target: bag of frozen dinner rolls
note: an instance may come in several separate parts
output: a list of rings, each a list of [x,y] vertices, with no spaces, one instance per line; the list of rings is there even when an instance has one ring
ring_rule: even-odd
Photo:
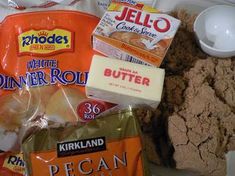
[[[19,11],[0,6],[0,69],[0,151],[19,151],[21,142],[21,137],[28,128],[28,124],[32,125],[32,123],[37,125],[38,121],[44,121],[43,125],[47,126],[50,121],[59,123],[74,122],[79,122],[83,123],[93,119],[99,114],[113,106],[101,101],[94,101],[86,98],[84,90],[88,76],[91,60],[94,52],[91,46],[91,34],[100,19],[88,13],[73,10],[69,10],[61,7],[58,11],[53,8],[37,9],[30,9]]]
[[[140,128],[137,119],[136,109],[128,109],[112,113],[96,119],[90,122],[86,125],[75,125],[67,124],[67,125],[54,128],[46,128],[30,135],[23,143],[24,158],[26,163],[27,171],[28,176],[83,176],[87,175],[104,176],[149,176],[148,168],[145,160],[140,133]]]

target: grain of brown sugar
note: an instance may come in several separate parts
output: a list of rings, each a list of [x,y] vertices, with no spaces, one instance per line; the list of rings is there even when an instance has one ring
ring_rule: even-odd
[[[166,69],[166,75],[163,99],[160,105],[156,111],[156,115],[148,122],[143,123],[143,129],[147,135],[152,137],[156,147],[156,153],[148,152],[150,157],[154,155],[160,159],[155,159],[155,163],[173,167],[195,171],[201,175],[226,176],[226,165],[225,154],[230,150],[235,150],[235,141],[234,137],[235,133],[235,63],[234,58],[219,59],[208,56],[201,51],[196,44],[194,35],[192,31],[192,25],[196,16],[191,16],[184,11],[179,11],[174,13],[175,17],[179,18],[182,22],[181,26],[166,57],[162,67]]]

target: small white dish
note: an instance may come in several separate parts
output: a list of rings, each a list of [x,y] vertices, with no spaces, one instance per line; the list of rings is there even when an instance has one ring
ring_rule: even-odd
[[[235,8],[234,6],[222,5],[217,5],[212,7],[208,8],[200,13],[197,17],[194,23],[194,31],[198,40],[198,42],[203,51],[212,56],[220,57],[223,58],[228,57],[235,56]]]

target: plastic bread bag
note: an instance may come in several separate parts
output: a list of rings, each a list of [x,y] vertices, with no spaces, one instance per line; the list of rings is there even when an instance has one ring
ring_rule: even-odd
[[[143,144],[142,146],[141,132],[138,120],[137,109],[128,108],[123,110],[115,111],[111,113],[107,113],[84,125],[70,123],[65,125],[61,125],[57,127],[50,126],[36,131],[24,139],[23,146],[24,159],[25,159],[28,176],[37,176],[41,175],[50,176],[75,175],[127,175],[150,176],[146,163]]]
[[[26,9],[31,8],[40,10],[40,8],[45,8],[62,9],[78,10],[84,12],[91,14],[92,14],[98,17],[102,17],[107,8],[111,1],[112,0],[36,0],[38,1],[30,0],[2,0],[1,2],[0,0],[0,5],[12,7],[18,9]],[[140,2],[154,7],[157,1],[158,0],[137,0],[137,2]],[[119,0],[114,0],[117,1],[121,1]]]
[[[36,123],[42,118],[46,124],[48,120],[62,123],[79,121],[81,123],[94,119],[96,115],[112,107],[114,105],[99,101],[92,101],[86,98],[84,89],[88,76],[91,60],[94,53],[90,43],[91,34],[100,19],[90,14],[68,9],[62,7],[58,11],[52,8],[29,10],[22,11],[0,7],[1,11],[0,17],[1,21],[0,26],[0,51],[0,130],[0,135],[1,139],[0,146],[0,150],[5,151],[19,151],[21,142],[20,138],[27,129],[27,124],[31,121]]]
[[[2,3],[0,4],[4,4],[3,5],[12,7],[17,8],[35,7],[46,7],[53,6],[59,4],[66,5],[70,5],[76,1],[79,1],[77,0],[39,0],[35,1],[29,0],[4,0],[0,2]]]

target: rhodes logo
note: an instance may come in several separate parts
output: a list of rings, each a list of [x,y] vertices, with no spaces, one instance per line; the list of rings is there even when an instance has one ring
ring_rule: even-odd
[[[21,174],[24,175],[25,169],[25,162],[23,160],[23,154],[8,154],[5,159],[3,164],[2,167],[7,169],[13,172],[12,175],[17,175]],[[20,174],[17,174],[18,173]]]
[[[73,33],[70,31],[64,29],[60,29],[56,28],[58,29],[48,30],[30,30],[20,34],[18,37],[19,49],[19,55],[24,55],[28,54],[33,55],[51,55],[59,52],[72,51],[73,49]]]

